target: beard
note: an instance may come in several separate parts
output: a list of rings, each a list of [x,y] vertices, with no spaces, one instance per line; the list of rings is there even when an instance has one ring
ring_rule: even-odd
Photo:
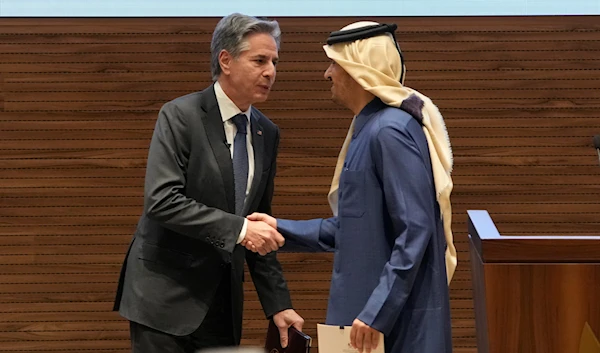
[[[331,100],[336,104],[345,108],[348,108],[348,106],[344,100],[338,95],[336,95],[333,91],[332,94]]]

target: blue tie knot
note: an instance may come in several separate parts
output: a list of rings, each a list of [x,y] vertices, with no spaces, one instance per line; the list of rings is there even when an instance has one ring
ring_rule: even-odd
[[[238,114],[232,118],[233,121],[236,126],[237,130],[238,133],[247,134],[247,118],[245,114]]]

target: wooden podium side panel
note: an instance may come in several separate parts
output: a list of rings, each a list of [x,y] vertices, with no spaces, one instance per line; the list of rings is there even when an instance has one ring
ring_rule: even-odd
[[[471,237],[469,237],[470,252],[470,256],[472,276],[475,317],[477,348],[478,353],[489,353],[489,346],[487,318],[487,314],[486,307],[487,307],[486,296],[485,279],[484,266],[481,258]]]
[[[597,337],[600,332],[600,265],[590,264],[484,264],[484,270],[486,295],[487,327],[490,353],[505,353],[509,352],[530,353],[579,353],[579,343],[585,322],[589,323]]]

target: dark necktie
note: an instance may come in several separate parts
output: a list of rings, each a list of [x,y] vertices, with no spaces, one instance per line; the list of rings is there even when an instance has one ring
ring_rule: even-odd
[[[233,165],[235,192],[235,212],[237,215],[241,215],[243,209],[246,193],[249,169],[247,145],[247,117],[243,114],[238,114],[232,118],[237,128],[237,132],[234,141]]]

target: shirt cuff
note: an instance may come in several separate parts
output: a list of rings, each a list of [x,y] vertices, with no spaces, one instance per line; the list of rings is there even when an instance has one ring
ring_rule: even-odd
[[[238,239],[236,243],[237,244],[241,243],[245,237],[247,230],[248,223],[248,219],[244,218],[244,223],[242,228],[238,237]]]

